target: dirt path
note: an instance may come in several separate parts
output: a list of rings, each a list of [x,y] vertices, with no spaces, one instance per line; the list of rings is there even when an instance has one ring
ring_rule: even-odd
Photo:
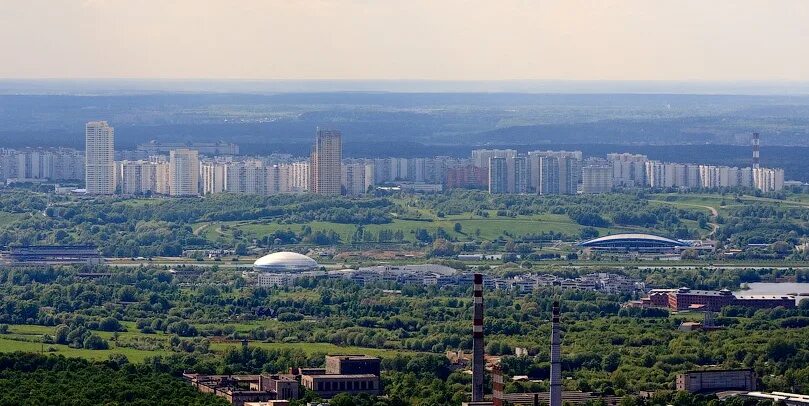
[[[193,230],[193,234],[196,235],[200,235],[209,225],[210,227],[210,223],[206,223],[201,225],[200,226]]]
[[[711,228],[711,233],[707,236],[711,237],[715,235],[718,230],[719,225],[716,221],[719,214],[717,209],[711,206],[695,204],[691,203],[686,203],[674,201],[654,200],[649,200],[650,202],[654,202],[674,205],[677,206],[681,206],[694,207],[698,208],[707,209],[711,213],[708,224]]]

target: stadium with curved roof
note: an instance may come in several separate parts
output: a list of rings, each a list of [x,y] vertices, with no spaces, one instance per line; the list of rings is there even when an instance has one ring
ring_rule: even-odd
[[[609,235],[602,237],[579,243],[580,247],[587,248],[593,250],[623,252],[631,251],[646,252],[671,252],[683,247],[687,247],[690,245],[681,241],[655,235],[638,233],[636,234],[621,234]]]
[[[265,272],[302,272],[316,270],[319,266],[315,260],[307,256],[298,253],[290,252],[275,252],[262,257],[256,260],[253,265],[254,270]]]

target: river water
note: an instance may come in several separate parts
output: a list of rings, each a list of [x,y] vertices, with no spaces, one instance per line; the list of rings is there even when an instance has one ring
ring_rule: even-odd
[[[798,302],[802,299],[809,299],[809,283],[802,283],[786,282],[782,283],[762,282],[748,283],[747,285],[749,289],[739,291],[737,294],[744,295],[771,295],[804,294],[808,296],[796,296],[796,302]]]

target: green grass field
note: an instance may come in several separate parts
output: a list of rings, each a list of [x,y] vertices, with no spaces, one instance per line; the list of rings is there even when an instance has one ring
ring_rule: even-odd
[[[78,349],[59,344],[42,344],[42,335],[54,333],[55,327],[32,325],[10,325],[8,333],[0,335],[0,352],[42,352],[63,355],[69,357],[78,357],[93,360],[107,360],[111,354],[121,354],[125,356],[132,362],[142,362],[148,357],[171,354],[166,350],[143,350],[125,347],[117,347],[115,341],[110,340],[114,333],[97,331],[98,335],[110,342],[110,348],[106,350],[100,350]],[[268,349],[299,349],[309,354],[319,353],[334,354],[365,354],[377,356],[390,356],[403,351],[349,346],[344,347],[328,343],[270,343],[254,341],[250,341],[248,345]],[[131,322],[122,322],[129,331],[117,333],[118,341],[122,343],[140,338],[148,338],[168,340],[169,336],[163,333],[153,334],[145,334],[138,331]],[[267,327],[271,324],[280,323],[272,320],[265,322],[231,324],[237,332],[246,333],[255,328],[261,326]],[[220,354],[230,348],[238,348],[242,345],[240,341],[214,342],[210,347],[211,351]],[[214,327],[211,325],[197,325],[198,328]]]
[[[152,357],[156,355],[166,355],[170,353],[163,351],[148,351],[122,347],[112,347],[106,350],[92,350],[71,348],[65,345],[53,344],[43,344],[40,342],[25,341],[8,339],[4,336],[0,336],[0,352],[13,352],[17,351],[32,352],[43,352],[62,355],[69,357],[77,357],[95,360],[107,360],[111,354],[120,354],[124,355],[132,362],[141,362],[148,357]]]
[[[578,235],[582,227],[565,215],[547,214],[537,216],[501,217],[493,216],[486,218],[465,214],[439,219],[432,219],[426,216],[427,221],[394,219],[390,224],[374,224],[365,226],[365,230],[376,234],[381,230],[402,231],[407,242],[415,242],[415,232],[420,228],[432,233],[441,228],[458,241],[478,239],[489,240],[505,237],[505,233],[517,236],[534,233],[551,232],[559,232],[570,235]],[[261,238],[276,231],[289,229],[299,233],[305,225],[311,227],[312,231],[333,231],[339,234],[343,242],[349,242],[356,229],[356,225],[325,222],[312,222],[300,224],[281,224],[270,222],[251,221],[247,222],[228,222],[196,223],[191,226],[201,236],[210,241],[231,239],[235,230],[239,230],[248,238]],[[638,230],[620,227],[598,228],[601,235]],[[461,233],[453,231],[456,223],[461,225]],[[219,227],[226,226],[224,230]]]
[[[0,335],[0,352],[24,351],[29,352],[45,352],[72,357],[78,357],[95,360],[107,360],[111,354],[124,354],[131,362],[142,362],[145,358],[160,355],[168,355],[169,351],[155,351],[143,350],[125,347],[116,347],[115,342],[110,341],[110,348],[106,350],[93,350],[72,348],[66,345],[42,343],[42,336],[46,334],[54,334],[55,327],[32,325],[10,325],[8,334]],[[119,341],[124,342],[130,339],[146,335],[134,329],[134,323],[123,323],[130,331],[119,333]],[[96,332],[102,337],[108,340],[112,337],[113,333],[107,332]],[[168,336],[160,335],[166,338]]]
[[[362,354],[374,356],[391,356],[404,351],[398,350],[393,350],[369,348],[349,346],[339,346],[328,343],[277,343],[251,342],[247,345],[267,349],[299,349],[308,354],[322,353],[329,354]],[[210,348],[215,352],[222,352],[231,347],[241,346],[241,343],[231,342],[225,343],[213,343]]]

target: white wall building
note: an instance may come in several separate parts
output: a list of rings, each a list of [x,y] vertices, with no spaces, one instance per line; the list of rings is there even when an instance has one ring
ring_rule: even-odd
[[[764,192],[781,191],[784,186],[784,172],[782,169],[764,168],[752,168],[754,187]]]
[[[195,196],[199,195],[199,177],[200,173],[199,156],[198,151],[190,149],[176,149],[170,151],[169,162],[169,176],[170,180],[169,189],[170,196]]]
[[[127,195],[134,195],[152,193],[157,193],[157,168],[158,164],[154,162],[140,160],[138,161],[122,161],[118,163],[118,184],[120,188],[120,193]]]
[[[97,195],[109,195],[115,192],[114,136],[114,129],[105,121],[94,121],[86,123],[85,134],[85,180],[87,193]]]
[[[201,164],[202,193],[205,195],[220,193],[226,192],[228,164],[223,162],[206,162]]]
[[[646,173],[646,161],[648,161],[648,157],[643,155],[624,153],[612,153],[607,155],[607,159],[611,162],[613,170],[613,182],[616,187],[641,187],[647,184],[645,177]]]

